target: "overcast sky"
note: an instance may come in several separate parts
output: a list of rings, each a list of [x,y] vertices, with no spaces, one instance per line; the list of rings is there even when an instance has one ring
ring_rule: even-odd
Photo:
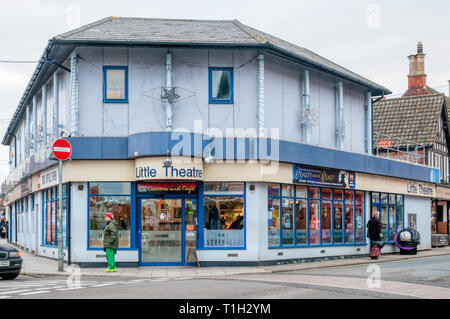
[[[389,88],[395,94],[401,94],[407,89],[408,55],[416,53],[416,43],[422,40],[426,57],[427,85],[448,94],[448,81],[450,77],[450,1],[446,0],[382,0],[378,1],[356,0],[231,0],[223,1],[201,0],[142,1],[136,0],[88,0],[84,1],[42,0],[0,0],[0,37],[1,41],[0,60],[38,60],[49,39],[78,25],[83,25],[108,16],[120,16],[166,18],[211,19],[237,19],[246,24],[311,50],[355,72]],[[11,119],[36,64],[12,64],[0,63],[0,119]],[[0,146],[0,182],[8,175],[8,152],[5,146]],[[0,123],[0,133],[2,137],[6,127]]]

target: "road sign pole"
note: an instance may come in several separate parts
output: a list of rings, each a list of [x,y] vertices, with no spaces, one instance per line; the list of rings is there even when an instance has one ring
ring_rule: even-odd
[[[62,169],[63,161],[69,159],[72,153],[72,148],[70,144],[67,140],[61,138],[53,142],[52,149],[52,153],[55,159],[59,160],[59,165],[58,176],[59,180],[58,193],[58,199],[59,205],[58,211],[59,215],[57,223],[58,227],[58,232],[57,236],[58,240],[58,271],[63,272],[64,270],[64,239],[63,232],[64,228],[63,219],[63,198],[62,175]]]
[[[62,165],[63,161],[59,159],[59,169],[58,174],[59,182],[58,191],[59,205],[58,232],[58,271],[63,272],[64,270],[64,253],[63,248],[64,250],[63,229],[63,216],[62,209],[63,205],[62,182]]]

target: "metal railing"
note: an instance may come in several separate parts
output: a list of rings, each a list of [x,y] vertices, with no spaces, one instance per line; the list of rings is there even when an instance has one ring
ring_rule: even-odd
[[[422,145],[417,143],[389,135],[378,132],[373,132],[373,147],[374,155],[390,159],[394,159],[407,162],[412,163],[427,165],[426,160],[426,145]]]

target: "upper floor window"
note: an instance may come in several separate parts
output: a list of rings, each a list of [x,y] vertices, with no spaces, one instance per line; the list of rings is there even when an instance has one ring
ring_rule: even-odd
[[[103,69],[104,78],[103,81],[103,102],[128,102],[128,67],[124,66],[104,66]]]
[[[233,104],[233,68],[221,67],[209,67],[209,103],[224,104]]]

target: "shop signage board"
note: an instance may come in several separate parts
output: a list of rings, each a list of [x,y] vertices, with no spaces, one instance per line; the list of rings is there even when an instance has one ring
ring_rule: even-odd
[[[436,191],[436,197],[442,199],[446,200],[450,200],[450,188],[447,187],[437,186]]]
[[[58,184],[58,167],[55,167],[40,173],[38,184],[38,189],[48,188],[49,187],[54,186]]]
[[[171,180],[169,179],[177,180],[203,180],[203,164],[194,162],[189,158],[172,158],[172,166],[164,166],[161,158],[137,158],[135,161],[135,180]]]
[[[425,183],[409,181],[407,184],[407,194],[410,195],[416,195],[431,196],[429,197],[434,196],[434,186]]]
[[[30,178],[28,178],[20,185],[21,195],[22,196],[29,194],[32,192],[32,179]]]
[[[197,183],[191,182],[157,182],[153,183],[137,183],[137,190],[139,194],[156,194],[160,193],[177,194],[195,194],[197,191]]]
[[[321,168],[311,166],[303,165],[299,165],[293,164],[293,183],[304,183],[313,185],[318,186],[335,187],[339,187],[351,189],[355,189],[355,173],[350,171],[342,170],[331,169]]]

